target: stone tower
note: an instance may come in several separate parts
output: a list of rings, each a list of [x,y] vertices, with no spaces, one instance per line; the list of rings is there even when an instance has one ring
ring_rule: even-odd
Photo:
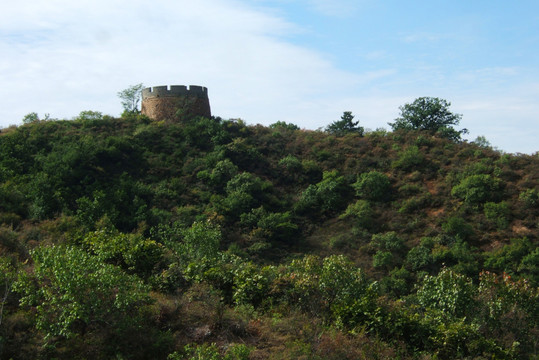
[[[165,86],[156,86],[152,88],[146,88],[142,90],[142,98],[141,113],[156,121],[167,119],[174,120],[179,120],[194,116],[203,116],[209,118],[211,114],[207,87],[191,85],[189,87],[174,85],[169,87]]]

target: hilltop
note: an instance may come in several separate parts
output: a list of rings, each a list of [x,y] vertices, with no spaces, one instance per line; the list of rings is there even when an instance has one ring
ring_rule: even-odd
[[[179,122],[157,121],[133,113],[117,118],[92,115],[71,120],[36,121],[0,132],[0,247],[3,272],[0,284],[6,289],[1,317],[0,357],[21,359],[54,358],[260,359],[455,358],[532,358],[537,355],[539,260],[539,159],[538,155],[506,154],[483,144],[463,142],[455,132],[445,136],[422,129],[397,128],[393,131],[308,131],[280,121],[270,126],[248,126],[242,120],[196,117]]]

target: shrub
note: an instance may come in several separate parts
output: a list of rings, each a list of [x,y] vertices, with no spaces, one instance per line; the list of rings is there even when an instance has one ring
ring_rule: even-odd
[[[243,214],[241,217],[241,223],[246,226],[252,229],[251,234],[256,238],[271,241],[281,241],[292,242],[295,235],[297,234],[298,226],[291,221],[291,217],[289,212],[281,213],[274,213],[268,212],[261,207],[260,208],[254,209],[249,213]]]
[[[399,239],[398,235],[393,231],[381,234],[376,234],[372,236],[371,245],[372,246],[377,249],[382,250],[394,252],[402,250],[404,247],[404,242],[400,237]]]
[[[504,229],[508,227],[509,223],[509,219],[510,211],[509,206],[507,202],[504,201],[499,203],[488,202],[484,204],[484,213],[486,218],[497,225],[498,229]]]
[[[461,217],[454,216],[449,218],[446,222],[442,224],[442,229],[446,234],[451,236],[458,240],[458,239],[466,241],[470,240],[474,235],[474,231],[473,226],[468,223]]]
[[[501,197],[502,184],[500,180],[484,173],[479,175],[472,175],[465,178],[458,184],[452,188],[451,195],[461,199],[465,202],[471,205],[477,206],[489,201],[494,201]]]
[[[539,191],[535,189],[528,189],[522,192],[521,192],[519,196],[519,200],[525,204],[528,208],[536,208],[539,204]]]
[[[375,171],[371,171],[368,173],[364,173],[359,176],[357,181],[353,185],[357,195],[362,198],[375,201],[381,201],[385,200],[389,198],[390,182],[389,178],[385,174]]]
[[[387,251],[380,250],[376,252],[376,253],[373,257],[373,267],[378,268],[384,268],[388,269],[392,267],[394,264],[394,256],[391,252]]]
[[[399,158],[392,163],[392,167],[401,169],[406,171],[417,167],[421,165],[425,160],[424,155],[422,154],[417,146],[413,145],[414,146],[410,146],[405,150],[399,152]]]
[[[437,276],[426,276],[421,287],[417,292],[417,296],[420,304],[427,309],[434,309],[440,311],[440,319],[445,321],[463,317],[468,314],[472,314],[475,307],[474,297],[476,290],[471,279],[463,275],[456,273],[450,269],[444,267]]]
[[[337,171],[335,170],[330,172],[324,172],[322,181],[321,181],[315,185],[310,185],[301,195],[299,200],[296,204],[295,208],[297,212],[314,214],[321,213],[330,213],[338,210],[343,207],[346,201],[346,196],[349,192],[349,188],[343,176],[339,176]]]
[[[81,249],[74,247],[57,246],[37,248],[31,253],[34,265],[30,273],[23,272],[13,288],[21,295],[21,305],[36,306],[36,327],[44,332],[47,338],[58,336],[69,338],[79,333],[83,333],[93,327],[116,327],[135,326],[139,319],[137,315],[140,307],[150,302],[147,286],[136,276],[126,274],[118,267],[104,263],[97,257],[89,255]]]
[[[112,230],[99,230],[88,234],[82,241],[83,244],[89,251],[97,256],[102,261],[119,266],[132,273],[135,273],[144,277],[149,275],[156,266],[161,261],[163,254],[163,248],[153,240],[146,239],[142,236],[137,234],[125,234]]]
[[[537,258],[538,247],[527,238],[516,238],[511,240],[510,244],[505,245],[501,248],[485,254],[486,259],[485,260],[484,265],[486,269],[492,270],[500,273],[505,272],[511,275],[521,275],[525,274],[534,284],[539,284],[539,267],[532,261]]]
[[[373,218],[374,213],[370,204],[368,200],[359,200],[354,203],[349,205],[344,213],[339,217],[344,218],[353,217],[357,225],[364,228],[369,228],[372,226]]]
[[[434,260],[431,254],[431,250],[433,245],[422,241],[420,245],[413,248],[407,253],[406,258],[406,263],[413,271],[417,271],[421,269],[425,269],[434,262]]]

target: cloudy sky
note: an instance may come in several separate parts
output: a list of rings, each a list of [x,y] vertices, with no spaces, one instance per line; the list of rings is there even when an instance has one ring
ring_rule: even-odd
[[[279,121],[291,122],[305,129],[317,129],[339,119],[343,111],[352,111],[362,126],[370,129],[385,128],[398,116],[400,106],[422,96],[440,97],[452,103],[451,110],[463,115],[461,126],[470,129],[469,140],[484,135],[495,147],[507,152],[535,153],[539,149],[539,2],[535,0],[508,1],[504,0],[452,0],[195,0],[26,0],[3,3],[0,21],[0,128],[20,123],[25,114],[36,111],[42,118],[47,112],[53,118],[72,118],[84,110],[93,110],[116,116],[122,111],[117,92],[139,82],[148,85],[194,84],[208,87],[213,114],[225,118],[242,118],[249,124],[269,124]]]

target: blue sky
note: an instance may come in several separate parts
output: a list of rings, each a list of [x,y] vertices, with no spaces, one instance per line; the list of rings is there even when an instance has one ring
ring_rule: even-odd
[[[73,118],[82,110],[93,110],[116,116],[122,112],[116,93],[130,85],[142,82],[146,85],[194,84],[208,86],[213,114],[226,118],[243,118],[247,123],[268,125],[280,120],[294,123],[305,129],[321,128],[340,118],[343,111],[352,111],[363,127],[373,129],[385,127],[398,116],[400,106],[422,96],[440,97],[452,103],[451,110],[463,115],[461,126],[470,129],[469,140],[483,134],[495,147],[507,152],[536,153],[539,149],[539,1],[471,1],[277,0],[154,0],[78,0],[27,0],[3,4],[0,22],[0,128],[16,124],[29,112],[48,113],[54,118]]]

